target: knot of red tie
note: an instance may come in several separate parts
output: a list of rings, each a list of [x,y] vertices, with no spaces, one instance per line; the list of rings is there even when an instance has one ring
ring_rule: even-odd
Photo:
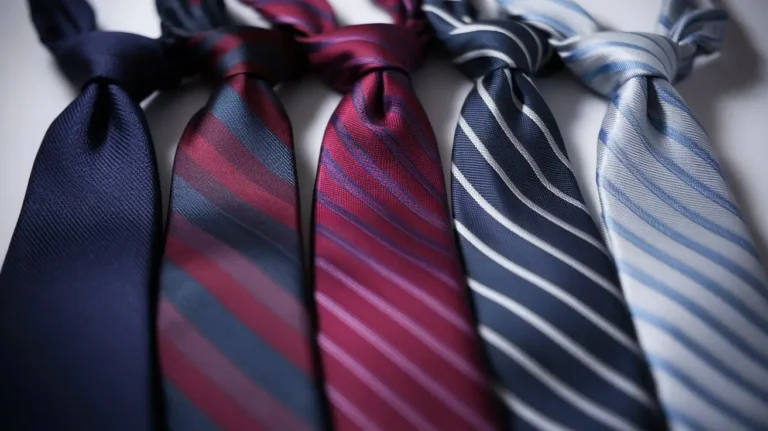
[[[395,70],[406,73],[416,68],[420,60],[421,42],[417,34],[411,28],[389,24],[365,24],[344,27],[328,32],[305,38],[302,42],[308,50],[310,61],[313,67],[326,81],[329,85],[338,91],[345,92],[352,88],[358,80],[368,73],[379,70]]]
[[[221,28],[207,31],[191,38],[187,47],[193,51],[195,60],[202,63],[203,73],[214,79],[225,79],[232,76],[245,73],[256,76],[274,85],[282,80],[295,77],[303,71],[306,60],[300,48],[290,35],[280,31],[260,28],[242,26]],[[195,70],[202,65],[197,64]]]

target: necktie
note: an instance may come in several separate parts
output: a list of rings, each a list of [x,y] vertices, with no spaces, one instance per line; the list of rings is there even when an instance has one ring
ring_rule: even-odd
[[[35,160],[23,206],[0,277],[0,419],[6,429],[150,430],[153,421],[151,315],[150,299],[159,255],[162,224],[159,188],[154,151],[144,115],[138,103],[156,89],[172,85],[175,77],[158,41],[131,34],[96,30],[95,17],[89,5],[83,0],[29,0],[32,18],[40,37],[66,75],[81,88],[79,96],[51,123]]]
[[[176,430],[320,430],[322,422],[305,298],[291,125],[271,86],[301,70],[297,48],[279,31],[232,25],[221,0],[157,0],[165,37],[181,49],[191,66],[198,66],[217,86],[206,106],[195,115],[183,134],[175,158],[165,254],[161,269],[161,294],[158,319],[158,335],[169,429]]]
[[[315,294],[323,368],[335,429],[410,430],[494,430],[492,404],[480,356],[453,239],[435,138],[407,75],[421,55],[423,24],[417,2],[378,1],[392,16],[395,24],[367,24],[338,28],[331,8],[322,1],[249,1],[272,21],[295,29],[315,68],[335,90],[345,94],[330,121],[323,139],[316,189],[314,229]]]
[[[587,86],[611,99],[599,136],[597,179],[605,234],[616,261],[639,338],[656,381],[661,402],[673,430],[748,430],[768,429],[768,391],[762,382],[768,381],[768,299],[766,279],[750,236],[711,150],[710,140],[670,82],[688,74],[697,55],[714,52],[722,42],[722,30],[727,17],[724,11],[712,8],[691,9],[686,1],[664,1],[660,34],[599,31],[591,16],[568,1],[516,1],[508,3],[509,11],[549,32],[564,62]]]
[[[498,381],[497,391],[510,412],[510,429],[662,429],[652,380],[637,342],[635,332],[617,278],[616,271],[580,193],[555,120],[529,77],[548,61],[552,52],[544,32],[513,20],[475,20],[476,12],[467,1],[427,0],[424,9],[436,32],[459,69],[476,84],[464,102],[455,135],[452,169],[452,194],[455,223],[477,314],[480,333]]]

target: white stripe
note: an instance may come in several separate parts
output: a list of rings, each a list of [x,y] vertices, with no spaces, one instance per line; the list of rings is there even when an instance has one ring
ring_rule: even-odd
[[[473,279],[469,279],[469,285],[472,290],[505,308],[530,324],[588,368],[600,376],[606,381],[614,386],[620,391],[651,408],[657,408],[650,395],[633,381],[625,377],[578,344],[564,333],[550,323],[519,303],[504,295],[489,288]]]
[[[593,402],[575,391],[554,376],[515,345],[488,327],[480,325],[479,330],[481,337],[494,346],[525,369],[547,387],[577,409],[601,423],[614,430],[627,431],[641,430],[638,426],[626,421],[621,417]]]
[[[529,199],[517,188],[481,141],[469,126],[464,118],[460,116],[459,121],[459,126],[478,151],[517,198],[538,214],[565,230],[592,245],[605,254],[609,255],[602,242],[583,231],[569,224],[540,207]]]
[[[443,19],[447,23],[456,27],[461,27],[467,24],[453,18],[450,14],[440,8],[430,5],[423,5],[421,9],[425,12],[432,13],[438,16]]]
[[[422,417],[382,382],[344,351],[325,335],[321,333],[318,337],[318,341],[322,349],[341,363],[353,374],[409,422],[418,429],[430,430],[437,431],[437,428]]]
[[[539,68],[543,59],[544,54],[544,48],[541,43],[538,36],[534,32],[529,26],[524,23],[521,23],[523,28],[530,34],[535,43],[537,47],[537,58],[535,66],[532,70],[532,73],[536,72]]]
[[[522,145],[512,132],[502,115],[482,83],[482,79],[477,79],[477,86],[478,92],[489,110],[495,118],[507,137],[526,160],[534,172],[541,183],[550,191],[561,199],[580,209],[589,215],[589,212],[585,205],[577,200],[572,198],[561,191],[552,184],[549,181],[540,169],[537,163]]]
[[[467,192],[482,209],[495,220],[511,232],[545,252],[556,258],[591,280],[624,304],[624,298],[618,287],[609,280],[564,252],[521,227],[507,218],[483,198],[482,196],[465,177],[456,165],[452,165],[452,172],[454,176]]]
[[[534,66],[529,53],[524,43],[514,34],[500,27],[484,24],[470,24],[463,27],[454,29],[449,34],[453,35],[486,31],[491,32],[497,32],[505,35],[517,44],[525,56],[530,70],[533,71]]]
[[[503,71],[505,72],[510,89],[510,93],[514,104],[522,113],[530,118],[540,129],[545,136],[551,148],[561,162],[572,172],[570,162],[560,149],[545,123],[538,115],[535,111],[520,101],[512,90],[513,86],[510,72],[508,69]],[[522,76],[533,86],[535,87],[535,85],[528,76],[523,74]]]
[[[512,58],[501,52],[496,50],[490,49],[478,49],[480,50],[469,51],[465,53],[460,56],[454,58],[453,61],[456,64],[460,64],[474,59],[486,57],[491,57],[499,59],[507,63],[510,68],[517,68],[516,64]]]
[[[360,428],[365,431],[383,431],[348,399],[344,396],[332,386],[328,385],[326,389],[330,402]]]
[[[514,413],[518,417],[526,421],[538,430],[547,431],[571,431],[572,429],[551,419],[524,403],[503,387],[497,387],[496,392],[502,400]]]
[[[482,253],[495,262],[517,276],[540,288],[571,307],[576,312],[599,327],[609,335],[635,353],[640,355],[640,350],[636,342],[624,333],[569,293],[538,275],[512,262],[489,247],[467,229],[461,222],[456,220],[456,231]]]
[[[333,314],[348,327],[357,334],[409,376],[448,408],[478,429],[491,431],[491,427],[480,417],[463,403],[452,393],[385,340],[380,337],[372,330],[325,294],[318,292],[315,296],[318,303]]]
[[[479,383],[485,383],[485,377],[479,373],[477,369],[469,363],[460,355],[450,349],[417,323],[382,299],[370,290],[361,285],[325,259],[317,258],[315,262],[318,267],[322,268],[330,275],[335,278],[383,313],[389,316],[392,321],[404,327],[416,338],[432,349],[439,356],[451,364],[469,378]]]

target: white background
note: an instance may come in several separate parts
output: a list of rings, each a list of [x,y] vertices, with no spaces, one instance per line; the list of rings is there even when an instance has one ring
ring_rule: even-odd
[[[763,256],[768,257],[768,88],[768,0],[729,0],[723,5],[732,15],[721,57],[702,65],[677,88],[709,133],[737,200],[744,211]],[[2,0],[0,15],[0,262],[4,259],[21,206],[34,159],[45,132],[52,121],[78,93],[58,71],[52,58],[38,41],[24,0]],[[595,215],[597,208],[594,178],[597,135],[607,103],[564,73],[535,80],[557,118],[581,186]],[[312,75],[280,87],[278,91],[293,122],[304,227],[308,231],[312,192],[321,138],[328,120],[340,97]],[[462,103],[471,86],[446,59],[429,58],[424,67],[413,75],[414,85],[435,129],[447,175],[454,130]],[[187,121],[207,100],[209,89],[201,83],[193,83],[152,98],[144,103],[158,155],[164,204],[167,200],[175,147]],[[153,0],[91,0],[101,28],[132,32],[158,38],[160,31]],[[606,26],[624,30],[653,31],[661,0],[581,0],[581,4]],[[330,0],[342,24],[388,22],[388,17],[369,0]],[[258,17],[234,0],[227,2],[235,15],[249,22],[258,22]],[[483,0],[481,7],[485,15],[494,13],[493,0]]]

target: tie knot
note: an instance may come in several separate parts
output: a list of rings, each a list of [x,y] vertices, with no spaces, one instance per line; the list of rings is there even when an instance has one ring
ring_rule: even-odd
[[[588,87],[609,97],[627,80],[637,77],[659,78],[672,81],[677,77],[681,66],[680,55],[680,46],[667,36],[649,33],[599,32],[588,35],[573,38],[560,42],[553,42],[563,60]]]
[[[143,99],[156,90],[174,86],[178,80],[178,74],[173,62],[167,55],[159,41],[138,35],[118,32],[95,31],[77,35],[48,45],[65,74],[74,82],[81,84],[100,78],[115,82],[137,101]]]
[[[190,50],[191,57],[209,78],[222,80],[237,74],[248,74],[256,76],[274,85],[280,81],[298,74],[303,68],[304,59],[299,47],[290,35],[281,31],[252,27],[234,26],[206,31],[190,39],[186,48]]]
[[[509,20],[479,20],[471,23],[451,26],[441,25],[436,27],[437,37],[442,40],[458,68],[472,80],[485,76],[495,69],[504,68],[514,69],[530,75],[535,74],[551,55],[552,50],[547,39],[546,33],[521,23]]]
[[[422,43],[415,31],[407,27],[388,24],[365,24],[344,27],[325,33],[309,37],[306,41],[310,61],[331,87],[341,92],[348,92],[360,78],[368,73],[378,70],[398,70],[406,74],[419,65]]]

